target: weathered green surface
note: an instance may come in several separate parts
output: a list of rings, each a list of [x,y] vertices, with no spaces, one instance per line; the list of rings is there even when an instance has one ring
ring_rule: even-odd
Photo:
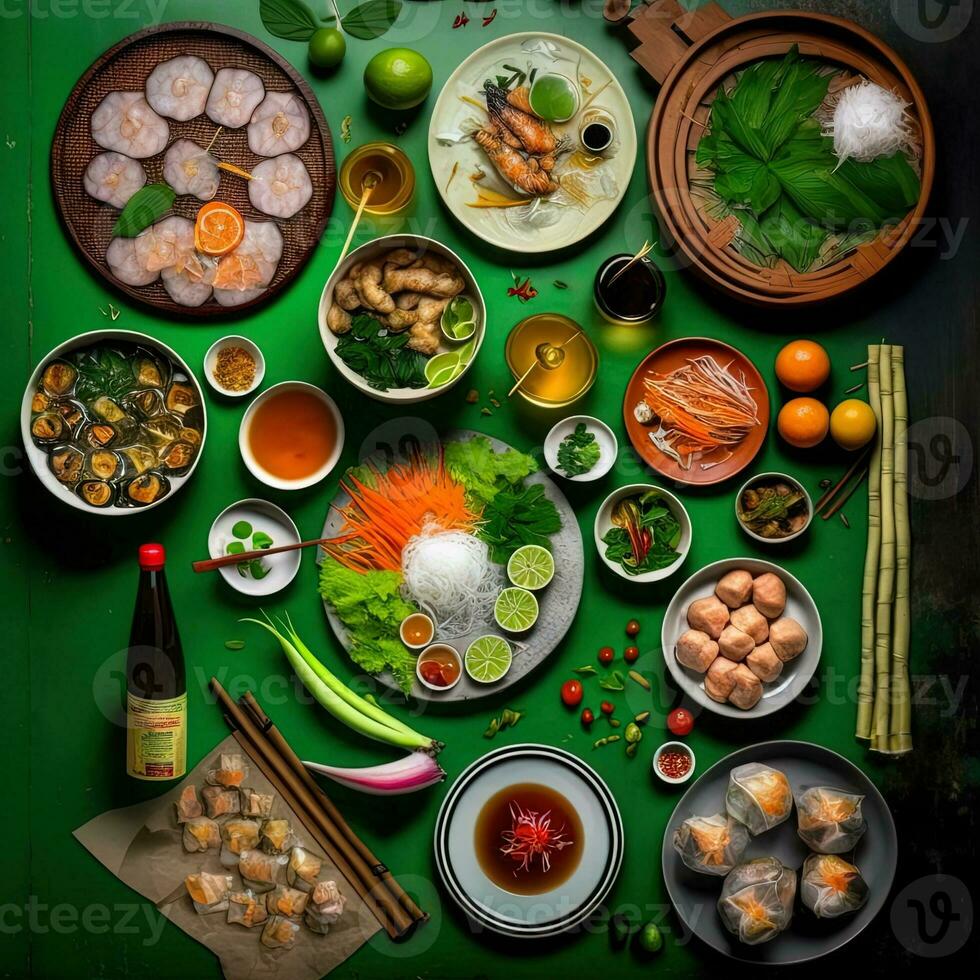
[[[339,156],[370,138],[393,138],[396,119],[367,104],[359,78],[369,56],[394,43],[417,47],[433,62],[436,91],[464,55],[491,39],[519,30],[556,31],[584,42],[616,71],[630,96],[641,138],[655,94],[628,57],[623,39],[599,18],[599,1],[502,3],[491,27],[480,26],[494,4],[408,3],[397,30],[374,42],[351,40],[339,75],[323,79],[309,74],[303,45],[268,37],[260,24],[256,0],[148,0],[65,3],[8,1],[2,10],[0,296],[4,392],[3,522],[6,728],[5,884],[0,930],[6,976],[217,977],[215,958],[140,902],[75,843],[69,832],[92,816],[154,792],[125,778],[120,730],[104,716],[128,634],[138,543],[157,538],[168,547],[170,583],[183,634],[190,680],[190,760],[196,760],[226,732],[204,690],[212,672],[230,689],[252,688],[303,757],[358,765],[385,760],[385,750],[351,738],[316,707],[298,701],[270,638],[235,621],[255,608],[214,577],[195,578],[188,563],[204,556],[211,519],[232,500],[258,494],[286,506],[306,538],[318,533],[335,481],[291,496],[264,489],[247,475],[236,448],[242,405],[208,400],[208,446],[198,472],[176,499],[144,516],[112,521],[60,508],[19,465],[17,409],[28,371],[50,348],[73,334],[106,325],[98,310],[110,301],[122,310],[117,326],[148,332],[173,346],[198,370],[206,347],[227,332],[245,332],[264,348],[268,384],[295,377],[321,385],[341,401],[349,427],[344,462],[354,462],[364,436],[393,413],[347,388],[326,360],[315,327],[315,305],[347,230],[351,211],[338,199],[334,221],[306,271],[276,303],[249,317],[205,326],[162,319],[120,297],[83,267],[57,221],[47,177],[49,143],[60,109],[74,82],[100,53],[126,35],[157,20],[210,19],[251,31],[278,49],[309,77],[331,125]],[[397,139],[418,166],[418,192],[407,228],[442,239],[470,261],[486,298],[491,322],[479,361],[461,386],[415,413],[435,423],[480,429],[531,451],[557,417],[511,402],[487,417],[463,399],[469,387],[502,394],[510,384],[501,349],[508,329],[526,313],[556,310],[579,320],[595,340],[602,358],[599,384],[574,410],[604,417],[624,440],[621,404],[625,383],[640,357],[663,340],[705,334],[739,345],[758,364],[779,407],[771,362],[783,339],[811,334],[827,346],[835,367],[828,399],[835,402],[860,376],[849,371],[881,337],[906,345],[911,419],[959,418],[972,430],[976,420],[975,232],[952,249],[947,231],[975,212],[975,79],[968,69],[970,32],[937,44],[916,40],[896,24],[886,2],[805,5],[856,17],[893,42],[919,75],[935,110],[942,154],[932,214],[942,218],[879,284],[820,312],[774,317],[726,303],[663,258],[670,279],[665,314],[652,327],[619,332],[599,323],[588,287],[601,259],[655,237],[642,154],[620,211],[597,235],[553,262],[491,254],[444,213],[427,173],[425,145],[432,96]],[[664,682],[658,630],[665,605],[681,579],[709,561],[741,554],[768,557],[737,530],[732,513],[734,485],[683,494],[694,524],[694,544],[683,572],[654,588],[631,588],[601,572],[592,547],[592,520],[605,492],[644,475],[627,451],[606,481],[569,490],[587,544],[585,591],[576,622],[552,658],[512,694],[465,713],[430,711],[419,724],[448,743],[442,758],[451,778],[484,750],[511,742],[544,740],[582,754],[607,778],[622,807],[627,837],[626,863],[608,904],[660,918],[667,906],[659,869],[662,830],[677,797],[650,779],[649,762],[673,698]],[[779,554],[817,600],[825,622],[821,683],[806,701],[761,722],[700,718],[691,739],[701,771],[736,747],[770,738],[802,738],[834,748],[865,767],[894,805],[903,846],[899,885],[936,870],[963,875],[974,856],[975,692],[954,717],[937,680],[917,711],[916,756],[889,766],[870,760],[852,738],[865,515],[861,494],[846,507],[850,530],[834,518]],[[401,948],[378,937],[337,973],[354,976],[576,976],[649,971],[629,953],[611,954],[604,931],[523,948],[473,934],[435,886],[429,843],[442,788],[385,804],[339,791],[334,795],[350,821],[432,913],[432,922]],[[966,680],[966,654],[976,639],[976,479],[972,474],[957,497],[912,501],[915,541],[913,670],[940,673],[954,689]],[[641,665],[655,675],[651,723],[632,762],[614,745],[598,751],[558,700],[558,685],[603,645],[626,646],[622,626],[633,615],[642,622]],[[346,677],[354,672],[329,633],[315,589],[314,555],[307,553],[297,580],[267,608],[289,610],[302,636]],[[771,435],[755,465],[796,473],[812,490],[844,469],[834,452],[790,453]],[[885,912],[858,944],[863,970],[895,970],[910,961]],[[668,915],[666,948],[654,969],[673,976],[707,974],[720,964],[695,944],[685,944]],[[488,743],[481,736],[489,717],[507,704],[528,711],[520,726]],[[512,272],[531,275],[541,294],[526,307],[506,295]],[[339,141],[340,121],[351,114],[353,143]],[[454,32],[451,21],[464,5],[471,23]],[[242,652],[226,651],[225,639],[246,638]],[[383,230],[366,222],[359,242]]]

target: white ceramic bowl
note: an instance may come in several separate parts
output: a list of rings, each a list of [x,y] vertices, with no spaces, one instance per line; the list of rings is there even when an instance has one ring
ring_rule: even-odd
[[[648,583],[664,580],[678,570],[686,558],[690,548],[692,537],[692,526],[688,513],[678,498],[663,488],[652,484],[631,484],[615,490],[604,500],[597,513],[594,525],[594,539],[600,558],[615,573],[628,581]],[[611,516],[614,508],[622,499],[650,490],[656,490],[661,494],[666,504],[680,524],[681,535],[677,549],[678,557],[672,564],[664,568],[632,575],[626,572],[619,563],[608,559],[605,554],[606,548],[602,538],[613,526]]]
[[[544,442],[544,452],[545,460],[550,469],[559,476],[572,482],[591,482],[602,478],[612,469],[618,454],[618,441],[613,431],[607,424],[596,418],[585,415],[575,415],[562,420],[552,427]],[[593,468],[586,472],[569,477],[558,466],[558,449],[564,438],[574,431],[578,423],[584,423],[588,431],[594,434],[600,449],[600,458]]]
[[[425,688],[437,693],[448,692],[457,685],[462,677],[464,671],[463,658],[457,649],[450,644],[442,641],[435,641],[427,644],[420,650],[416,664],[416,674],[419,681]],[[454,680],[450,684],[442,686],[432,684],[425,679],[421,672],[420,667],[426,651],[433,647],[447,648],[453,651],[459,663],[459,672]]]
[[[255,478],[273,489],[296,490],[312,486],[324,479],[335,468],[343,449],[345,438],[345,428],[343,418],[334,400],[323,390],[311,384],[298,381],[287,381],[271,386],[252,401],[243,416],[239,431],[239,449],[246,466]],[[333,415],[337,432],[335,446],[330,456],[316,472],[302,479],[288,480],[279,478],[269,473],[259,465],[249,445],[248,432],[257,407],[276,395],[289,390],[305,391],[320,399]]]
[[[265,359],[259,347],[252,341],[242,336],[230,335],[217,340],[208,350],[204,359],[204,372],[207,382],[214,391],[223,396],[231,398],[238,398],[251,394],[260,386],[265,374]],[[234,391],[223,388],[217,381],[214,375],[219,352],[228,347],[240,347],[251,355],[255,363],[255,375],[252,383],[248,388],[238,391]]]
[[[223,510],[214,521],[209,532],[208,549],[212,558],[224,557],[228,543],[238,540],[231,529],[240,521],[247,521],[255,531],[263,531],[273,538],[272,547],[296,543],[301,540],[296,525],[284,510],[271,502],[256,498],[248,498],[236,502]],[[259,596],[271,595],[285,588],[295,577],[300,566],[302,551],[295,550],[263,558],[263,563],[268,571],[264,578],[256,579],[249,574],[243,576],[236,565],[222,567],[219,572],[227,584],[237,591],[246,595]],[[245,550],[250,550],[250,541],[244,541]]]
[[[668,741],[660,746],[653,755],[652,768],[657,777],[663,782],[672,785],[679,785],[689,780],[692,776],[696,767],[696,759],[693,750],[685,743],[677,741]],[[670,752],[677,752],[687,755],[690,759],[690,766],[685,774],[679,777],[671,777],[662,772],[659,766],[659,760],[661,756]]]
[[[446,246],[430,238],[408,234],[385,236],[363,245],[351,252],[329,277],[322,292],[318,309],[318,324],[322,341],[330,359],[339,373],[358,390],[382,402],[409,404],[425,401],[447,391],[459,382],[477,358],[485,336],[486,320],[486,309],[482,294],[471,271],[459,256]],[[350,369],[335,353],[338,337],[327,326],[326,317],[331,304],[334,287],[355,263],[362,262],[382,253],[400,247],[430,251],[455,263],[458,267],[466,285],[463,293],[473,302],[476,324],[474,351],[467,366],[456,379],[437,388],[403,388],[380,391],[371,387],[362,376]]]
[[[31,375],[26,387],[21,407],[21,432],[27,458],[33,470],[45,488],[62,501],[72,507],[90,514],[116,517],[129,516],[145,512],[172,499],[192,475],[203,453],[207,430],[207,415],[203,392],[195,376],[185,361],[171,348],[157,339],[139,332],[117,329],[101,329],[80,334],[58,345],[41,358]],[[203,422],[200,447],[188,470],[180,476],[167,476],[172,488],[166,496],[152,503],[138,507],[94,507],[87,504],[74,492],[56,479],[48,464],[48,454],[34,444],[30,431],[32,399],[45,366],[53,359],[64,356],[75,350],[111,341],[119,341],[142,346],[167,358],[187,376],[200,402]]]
[[[737,522],[743,531],[751,538],[763,544],[770,545],[784,544],[799,537],[809,529],[814,516],[813,502],[808,492],[799,481],[786,474],[777,472],[765,472],[753,476],[742,485],[735,497],[734,508]],[[738,513],[739,503],[744,492],[753,485],[770,481],[774,482],[779,481],[784,482],[802,492],[807,510],[807,519],[802,528],[786,536],[777,538],[766,538],[749,529],[741,520]]]

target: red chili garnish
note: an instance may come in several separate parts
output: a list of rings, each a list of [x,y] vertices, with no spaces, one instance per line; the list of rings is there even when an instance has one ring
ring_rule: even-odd
[[[671,712],[667,718],[667,726],[673,735],[683,736],[689,734],[692,730],[694,726],[694,720],[690,712],[682,708],[678,708]]]
[[[691,768],[691,757],[686,753],[678,751],[667,751],[658,757],[658,767],[663,774],[669,778],[676,779],[683,777]]]
[[[581,713],[581,721],[584,726],[589,727],[594,721],[594,715],[591,709],[585,708]]]
[[[598,655],[598,659],[601,664],[606,665],[610,664],[613,660],[615,656],[614,648],[607,646],[600,648]]]
[[[514,275],[514,286],[508,288],[507,293],[508,297],[517,296],[521,302],[527,302],[538,295],[538,291],[532,286],[530,277],[525,278],[522,283],[518,276]]]
[[[627,646],[624,651],[624,660],[628,663],[633,663],[639,658],[639,649],[635,646]]]
[[[614,712],[615,708],[614,704],[608,701],[602,701],[600,705],[600,709],[602,713],[606,715],[610,715]]]
[[[452,26],[455,29],[464,27],[469,23],[469,19],[465,13],[466,12],[462,12],[457,15]]]
[[[424,679],[429,683],[438,686],[448,686],[452,679],[447,680],[444,674],[442,665],[435,661],[423,661],[419,666],[419,671]]]
[[[565,838],[565,825],[554,831],[551,827],[551,810],[541,813],[535,811],[522,809],[515,800],[509,804],[513,827],[500,833],[505,844],[500,848],[501,853],[519,863],[518,871],[529,871],[535,856],[539,856],[542,870],[546,872],[550,870],[550,852],[559,851],[575,842]]]
[[[483,22],[482,26],[485,27],[489,26],[489,24],[493,22],[497,14],[497,10],[498,9],[494,8],[491,13],[491,14],[483,18]]]

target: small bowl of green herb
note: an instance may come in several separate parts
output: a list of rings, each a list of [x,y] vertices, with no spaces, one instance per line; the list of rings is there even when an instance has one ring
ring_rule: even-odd
[[[761,543],[770,544],[785,543],[801,536],[809,527],[813,517],[813,504],[808,492],[799,482],[788,475],[776,472],[769,472],[755,475],[742,486],[735,498],[735,511],[738,522],[747,535]]]
[[[566,418],[556,424],[549,432],[544,442],[544,454],[546,462],[552,471],[568,480],[576,482],[590,482],[600,479],[610,471],[618,455],[618,441],[612,429],[605,423],[591,416],[578,415]]]
[[[688,513],[678,498],[662,488],[648,484],[630,484],[611,493],[599,508],[594,525],[594,538],[600,557],[611,570],[624,579],[644,583],[659,581],[667,578],[679,568],[687,556],[692,541],[692,526]]]
[[[257,498],[248,498],[236,502],[221,512],[211,526],[208,541],[209,554],[214,558],[270,548],[276,546],[299,543],[301,539],[296,525],[284,510],[273,503]],[[251,559],[219,569],[221,575],[232,588],[246,595],[257,596],[271,595],[285,588],[296,576],[301,562],[301,551],[295,550],[265,557]]]

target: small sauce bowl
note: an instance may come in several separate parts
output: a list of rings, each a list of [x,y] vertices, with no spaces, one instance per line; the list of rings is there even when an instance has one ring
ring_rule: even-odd
[[[416,665],[416,674],[419,681],[425,688],[437,692],[444,692],[450,690],[458,684],[463,674],[462,660],[457,650],[446,643],[436,642],[428,645],[419,656]],[[433,661],[444,664],[453,663],[456,671],[454,679],[447,684],[437,684],[427,680],[422,671],[422,664]]]
[[[405,618],[399,626],[399,635],[402,642],[409,650],[423,650],[431,644],[435,633],[435,624],[432,618],[424,612],[414,612]],[[424,624],[428,625],[428,635],[424,641],[412,641],[407,637],[406,627],[414,621],[420,625]]]
[[[261,385],[265,372],[265,359],[259,347],[252,341],[242,336],[230,335],[217,340],[206,352],[204,360],[204,371],[207,382],[216,393],[231,398],[238,398],[251,394]],[[247,388],[240,390],[225,389],[217,380],[215,376],[218,355],[222,350],[235,347],[241,348],[251,356],[255,364],[255,373],[251,385]]]
[[[801,536],[810,528],[814,515],[813,503],[809,494],[800,482],[787,474],[776,472],[765,472],[753,476],[742,485],[735,496],[734,508],[737,521],[742,530],[751,538],[763,544],[772,545],[784,544]],[[802,494],[806,512],[806,519],[803,525],[795,531],[783,536],[773,537],[765,537],[750,529],[743,521],[739,511],[742,498],[746,491],[760,484],[776,484],[783,483]]]
[[[655,774],[661,781],[670,785],[681,785],[690,779],[695,769],[696,762],[694,753],[687,744],[677,741],[669,741],[660,746],[653,755],[652,768]],[[688,767],[682,775],[676,776],[670,776],[661,769],[661,759],[671,754],[676,754],[686,757],[689,763]]]

